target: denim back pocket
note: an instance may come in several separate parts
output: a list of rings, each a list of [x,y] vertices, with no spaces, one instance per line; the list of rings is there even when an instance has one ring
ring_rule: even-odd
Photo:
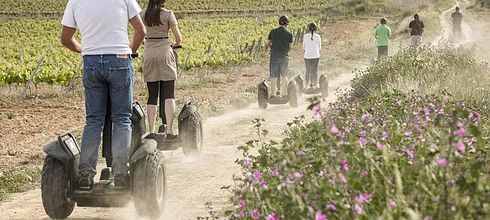
[[[108,69],[112,86],[115,89],[121,89],[130,87],[132,79],[132,71],[133,73],[131,66],[128,64],[121,66],[109,67]]]
[[[89,66],[85,65],[83,68],[83,79],[82,79],[84,87],[87,88],[99,88],[104,87],[103,83],[101,81],[101,76],[98,69],[94,66]]]

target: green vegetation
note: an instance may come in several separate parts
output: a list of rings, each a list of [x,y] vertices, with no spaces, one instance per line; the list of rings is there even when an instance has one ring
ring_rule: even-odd
[[[80,56],[65,49],[59,43],[60,24],[58,20],[13,20],[0,23],[0,32],[5,33],[0,36],[0,41],[4,42],[0,46],[0,84],[21,84],[26,83],[36,71],[35,82],[65,85],[70,83],[73,77],[80,74]],[[179,19],[180,26],[185,39],[184,44],[185,48],[180,53],[180,66],[185,69],[198,68],[205,66],[215,67],[251,61],[254,52],[260,49],[261,54],[267,52],[265,46],[268,32],[277,26],[276,16],[266,18],[234,18],[212,19]],[[292,18],[290,29],[295,30],[302,27],[313,18],[304,17],[302,18]],[[253,42],[259,42],[259,38],[262,38],[260,45],[252,49]],[[39,68],[36,72],[39,63]]]
[[[333,2],[338,2],[338,0],[304,0],[300,1],[296,0],[269,0],[265,1],[249,0],[244,1],[214,0],[168,0],[167,7],[178,12],[187,11],[246,11],[269,10],[273,11],[278,10],[288,10],[293,9],[297,10],[304,9],[320,9]],[[66,6],[67,0],[4,0],[0,2],[0,12],[27,14],[32,13],[62,13]],[[137,0],[144,7],[148,1],[146,0]]]
[[[308,123],[301,117],[292,122],[284,140],[279,143],[265,141],[267,132],[261,129],[261,119],[255,122],[259,138],[239,148],[243,151],[244,158],[236,162],[243,166],[242,177],[236,180],[236,188],[232,199],[236,208],[230,215],[246,219],[259,219],[267,216],[271,219],[372,219],[378,217],[384,219],[486,219],[490,216],[490,177],[489,173],[490,127],[488,103],[490,79],[487,74],[489,67],[472,60],[465,52],[451,48],[421,48],[417,50],[406,50],[384,62],[377,63],[364,72],[360,72],[354,80],[352,91],[344,95],[327,109],[320,108],[316,99],[311,106],[317,120]]]
[[[34,167],[36,168],[20,168],[7,171],[3,172],[0,171],[0,200],[2,200],[8,193],[12,193],[24,191],[30,185],[40,180],[41,172],[40,168]]]

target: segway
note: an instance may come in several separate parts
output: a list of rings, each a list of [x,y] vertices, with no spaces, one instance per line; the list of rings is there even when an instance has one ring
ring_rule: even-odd
[[[132,114],[131,121],[132,135],[130,147],[128,151],[129,157],[129,169],[130,175],[129,188],[125,190],[116,189],[113,183],[110,166],[102,170],[100,180],[94,183],[90,190],[82,190],[78,189],[80,150],[79,145],[72,134],[68,133],[60,135],[57,140],[46,145],[43,150],[47,155],[43,166],[41,186],[43,206],[48,216],[55,219],[63,219],[70,215],[76,205],[82,207],[125,207],[132,197],[136,208],[139,215],[157,219],[163,211],[166,192],[166,174],[163,153],[157,149],[157,144],[155,140],[146,138],[145,115],[139,103],[134,103],[132,107]],[[110,145],[112,134],[111,129],[104,129],[103,136],[103,149],[108,165],[112,159],[112,155],[106,153],[110,152]],[[104,124],[104,128],[112,127],[112,123]],[[109,113],[105,118],[111,118]]]
[[[280,94],[281,86],[281,76],[279,75],[277,82],[277,87],[279,91],[277,94],[270,94],[269,90],[269,86],[264,79],[258,86],[258,104],[259,108],[264,109],[268,108],[268,104],[274,105],[285,104],[289,103],[291,107],[299,107],[299,93],[297,84],[294,80],[290,81],[287,87],[287,94]]]
[[[298,86],[300,93],[308,95],[321,94],[324,98],[328,97],[328,81],[325,75],[322,74],[319,79],[319,87],[316,85],[311,86],[305,85],[303,78],[299,75],[295,78],[296,83]],[[306,88],[304,87],[309,86]]]
[[[195,155],[201,153],[203,144],[203,135],[202,120],[196,106],[190,102],[185,103],[178,117],[178,134],[176,138],[168,139],[165,133],[167,125],[166,122],[166,118],[164,106],[166,101],[160,98],[159,101],[159,113],[162,123],[163,124],[159,126],[158,133],[150,136],[158,142],[158,149],[165,151],[170,151],[182,148],[185,155]],[[172,47],[177,63],[178,64],[178,56],[177,49],[182,49],[181,45]],[[177,64],[177,72],[179,72],[178,66]]]

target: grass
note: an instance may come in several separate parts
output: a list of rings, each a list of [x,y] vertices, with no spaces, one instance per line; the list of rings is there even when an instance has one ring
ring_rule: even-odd
[[[10,193],[21,192],[31,188],[35,183],[39,182],[41,175],[41,169],[36,166],[31,167],[27,167],[17,168],[7,171],[0,171],[0,201],[4,199]]]

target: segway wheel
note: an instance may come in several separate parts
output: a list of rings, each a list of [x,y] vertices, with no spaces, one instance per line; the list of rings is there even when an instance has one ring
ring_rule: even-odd
[[[50,218],[57,219],[64,219],[71,215],[75,205],[75,202],[68,197],[68,192],[70,185],[70,181],[67,173],[62,162],[56,159],[49,157],[48,156],[45,160],[42,171],[41,188],[42,200],[44,208],[46,213]]]
[[[328,87],[329,87],[327,78],[323,75],[321,75],[320,80],[319,79],[321,93],[324,98],[328,97]]]
[[[259,88],[258,91],[258,104],[259,108],[264,109],[266,109],[268,107],[268,103],[267,98],[268,100],[268,94],[267,90],[265,90],[261,88]]]
[[[302,77],[303,76],[297,75],[299,76],[295,77],[295,81],[298,89],[299,95],[299,96],[303,96],[302,95],[304,92],[304,81]]]
[[[148,217],[152,219],[158,219],[163,212],[165,204],[166,194],[166,174],[164,162],[164,157],[162,152],[155,150],[155,152],[146,156],[146,157],[139,160],[132,166],[131,175],[132,173],[132,191],[136,210],[139,215],[144,217]]]
[[[288,95],[290,106],[295,108],[299,106],[299,96],[298,92],[299,92],[295,82],[294,81],[289,84],[287,92],[288,92]]]
[[[182,148],[185,155],[191,155],[200,154],[202,150],[203,144],[203,134],[202,121],[200,116],[198,112],[195,112],[181,122],[179,126],[179,134],[183,144]]]

